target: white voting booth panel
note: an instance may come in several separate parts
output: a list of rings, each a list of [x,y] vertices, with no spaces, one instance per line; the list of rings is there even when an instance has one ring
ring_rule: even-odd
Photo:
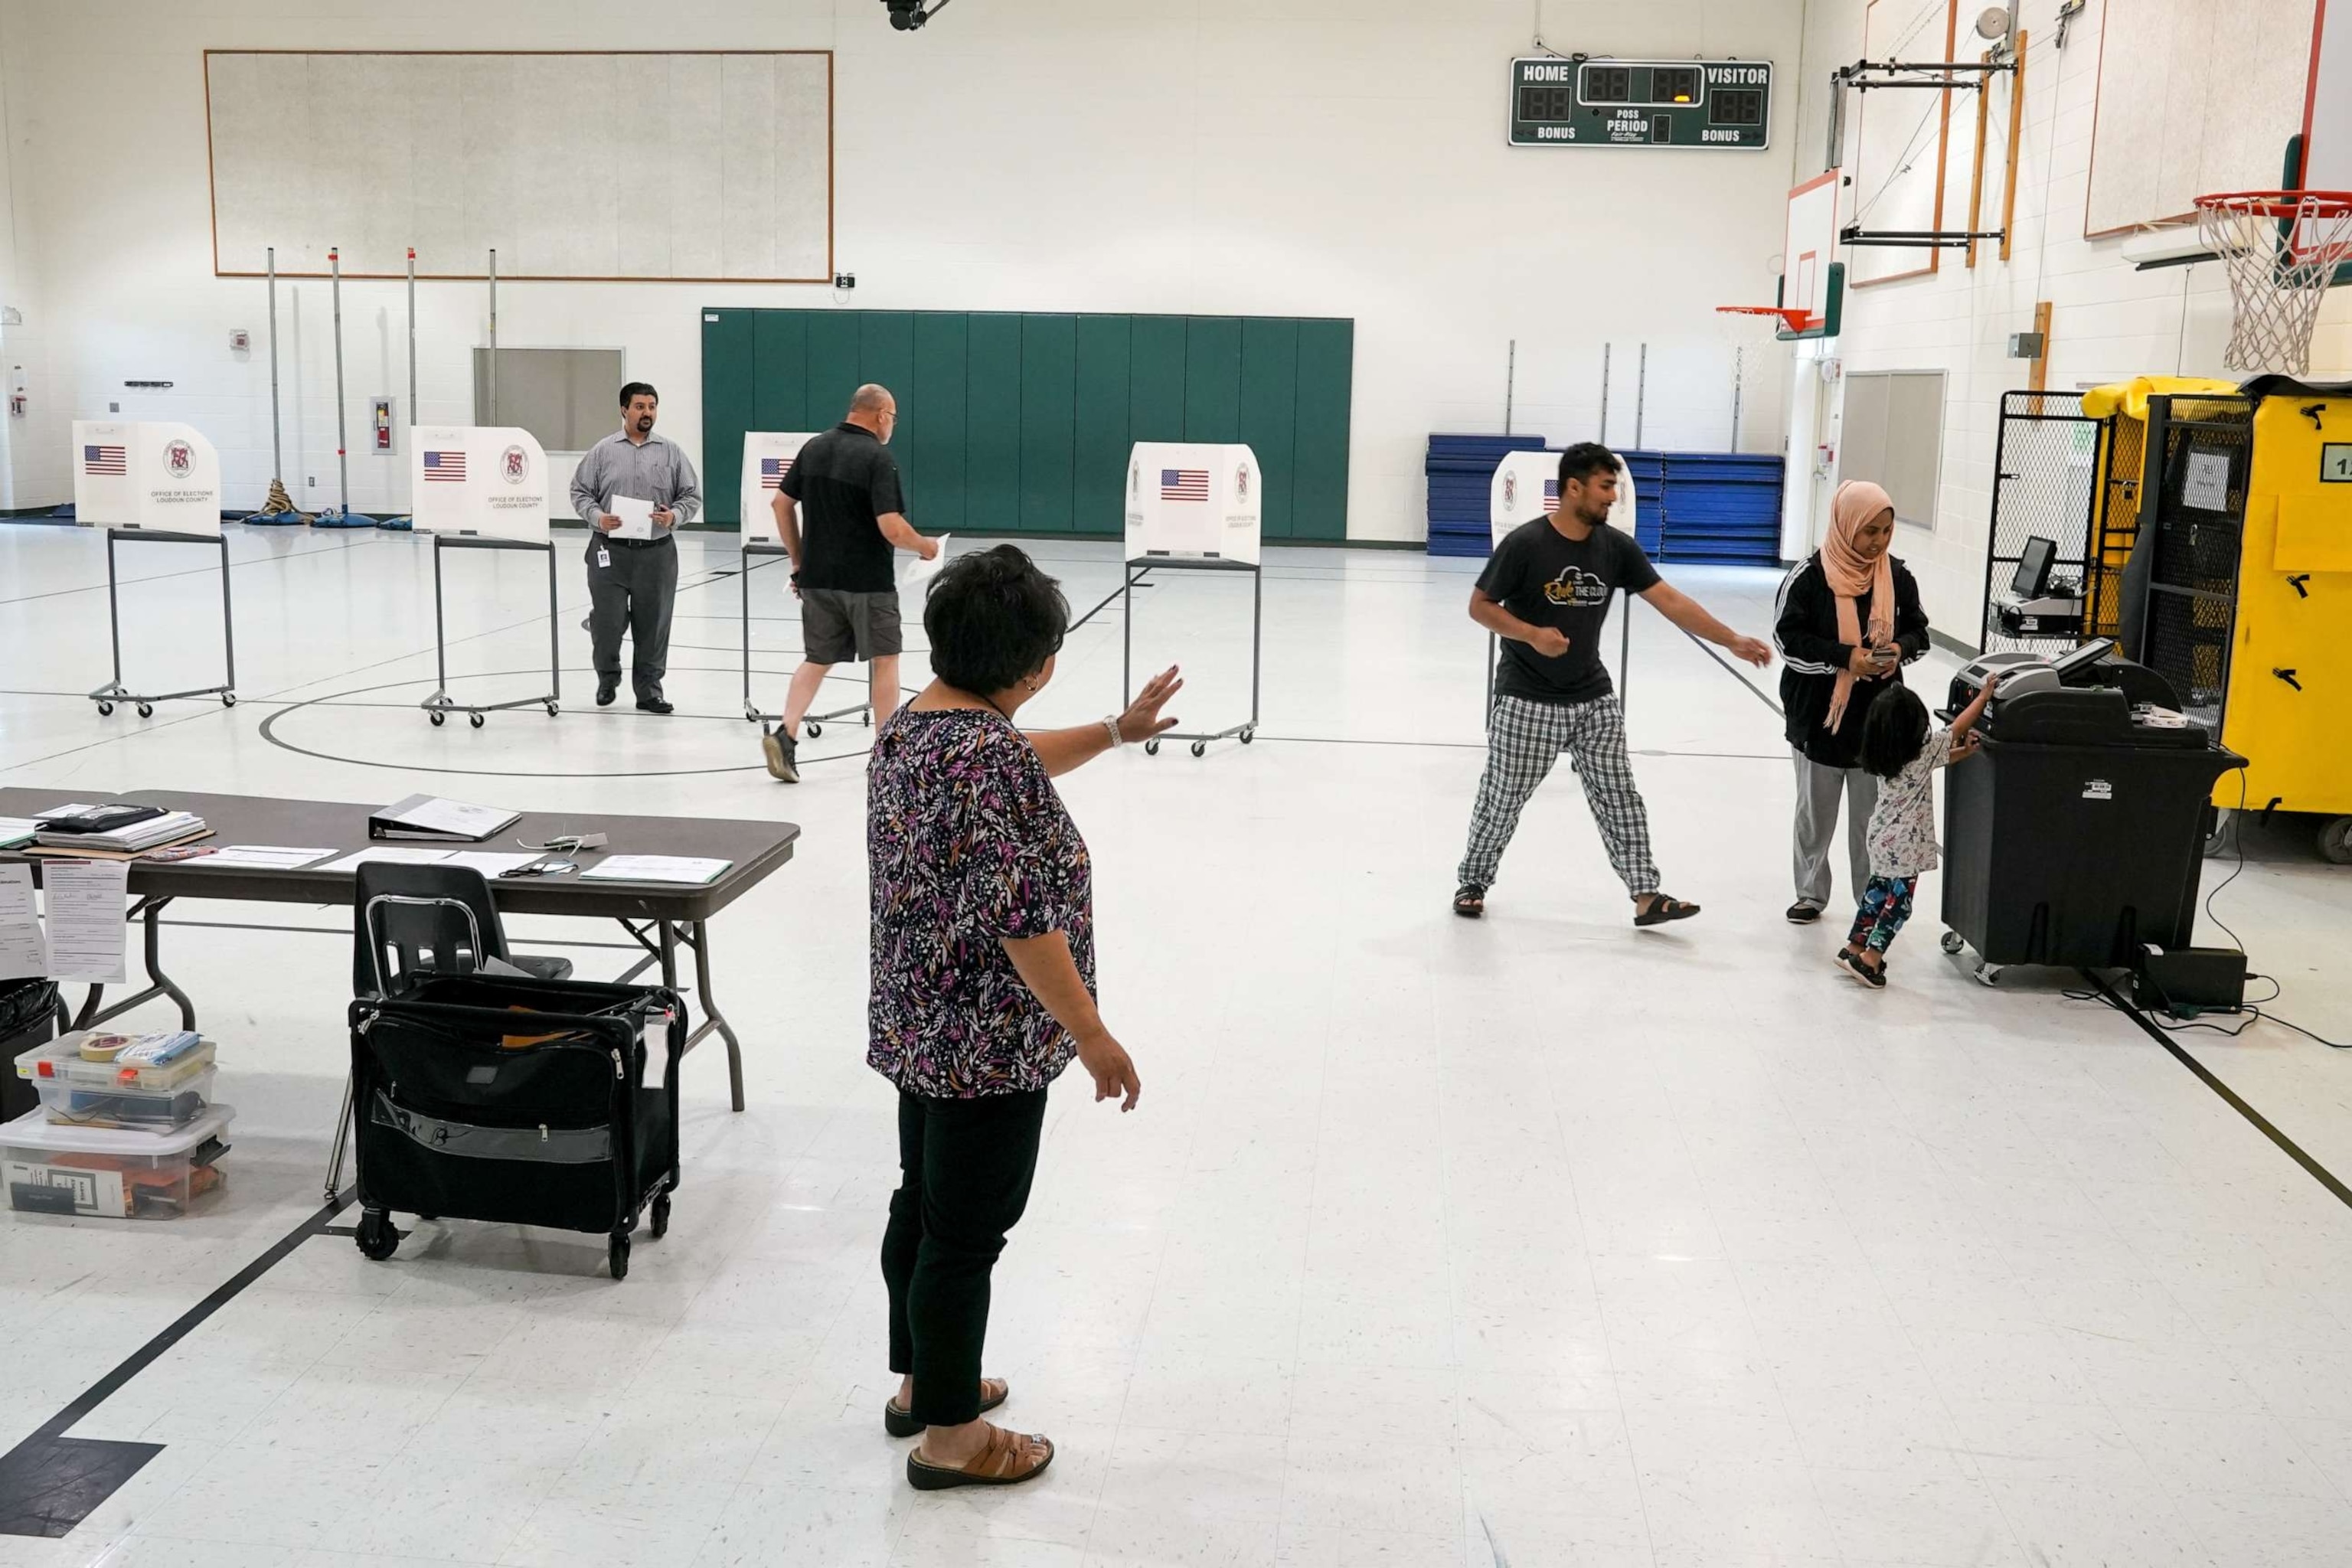
[[[1152,556],[1223,561],[1255,566],[1260,562],[1264,479],[1254,452],[1245,445],[1146,442],[1132,447],[1125,521],[1125,555],[1130,562]]]
[[[411,428],[412,514],[416,531],[501,539],[541,544],[550,542],[550,467],[539,442],[528,431],[516,427],[421,426]]]
[[[746,432],[744,442],[740,485],[740,511],[742,537],[749,538],[757,532],[782,542],[774,520],[773,502],[782,480],[803,445],[814,437],[813,433]]]
[[[1530,450],[1507,454],[1499,463],[1490,482],[1490,522],[1492,541],[1497,544],[1516,527],[1558,510],[1559,451]],[[1618,499],[1610,514],[1610,525],[1630,536],[1636,535],[1637,501],[1632,475],[1621,459],[1618,465]]]
[[[76,521],[83,526],[110,526],[187,534],[220,535],[220,470],[216,451],[206,438],[188,426],[171,422],[75,421],[73,425]]]

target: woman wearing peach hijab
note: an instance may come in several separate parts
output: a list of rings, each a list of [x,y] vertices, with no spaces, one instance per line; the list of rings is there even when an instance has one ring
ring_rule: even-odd
[[[1819,550],[1790,571],[1779,590],[1775,639],[1783,658],[1780,691],[1796,776],[1793,867],[1795,899],[1786,914],[1792,923],[1812,923],[1832,892],[1829,852],[1844,797],[1850,875],[1857,898],[1869,879],[1865,829],[1877,795],[1876,782],[1858,763],[1864,720],[1875,698],[1901,679],[1899,668],[1926,653],[1929,628],[1912,574],[1889,551],[1895,521],[1893,500],[1882,488],[1867,481],[1848,481],[1832,497],[1831,532]]]

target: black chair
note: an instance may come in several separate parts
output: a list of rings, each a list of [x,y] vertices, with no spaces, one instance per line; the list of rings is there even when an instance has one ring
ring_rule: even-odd
[[[486,878],[476,868],[429,864],[369,862],[355,868],[353,986],[355,997],[397,996],[410,977],[425,973],[457,974],[472,973],[486,960],[496,959],[535,979],[559,981],[572,977],[572,963],[563,957],[511,954]],[[330,1202],[337,1194],[352,1123],[353,1087],[348,1075],[341,1114],[331,1152],[326,1190]]]
[[[564,957],[511,954],[486,878],[472,868],[373,861],[355,870],[353,987],[355,997],[396,993],[404,978],[424,969],[444,973],[470,973],[487,958],[501,961],[537,979],[569,979],[573,964]]]

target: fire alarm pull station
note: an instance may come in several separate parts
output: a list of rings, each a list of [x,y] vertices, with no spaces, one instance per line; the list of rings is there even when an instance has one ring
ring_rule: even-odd
[[[373,413],[374,435],[373,450],[380,454],[389,454],[394,451],[393,437],[393,400],[389,397],[377,397],[373,400]]]

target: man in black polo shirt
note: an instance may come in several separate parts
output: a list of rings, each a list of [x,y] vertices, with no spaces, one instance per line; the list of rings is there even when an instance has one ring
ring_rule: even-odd
[[[773,503],[780,536],[793,560],[793,587],[802,602],[805,659],[793,678],[780,724],[761,739],[766,765],[777,780],[797,783],[797,731],[832,666],[853,659],[868,663],[873,721],[877,730],[898,705],[901,627],[892,552],[895,546],[932,560],[940,546],[919,534],[905,518],[898,466],[887,449],[897,418],[895,399],[886,388],[870,384],[858,388],[843,423],[804,444],[784,476]]]

